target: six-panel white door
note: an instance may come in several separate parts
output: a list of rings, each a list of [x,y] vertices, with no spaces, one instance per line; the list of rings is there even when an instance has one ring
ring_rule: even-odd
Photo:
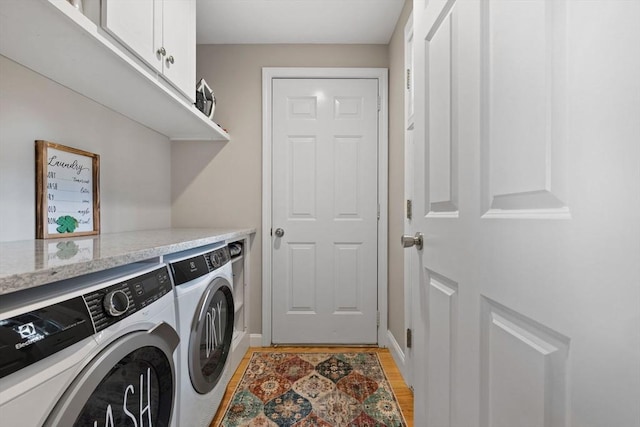
[[[272,237],[272,343],[357,344],[377,344],[377,266],[378,170],[378,79],[273,79],[273,132],[272,221],[274,233]]]
[[[415,0],[414,4],[415,124],[415,175],[413,231],[425,234],[413,296],[415,402],[415,426],[436,427],[640,426],[640,97],[640,1],[525,0]]]

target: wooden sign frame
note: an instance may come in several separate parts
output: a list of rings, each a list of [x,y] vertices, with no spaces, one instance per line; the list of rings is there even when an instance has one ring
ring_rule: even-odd
[[[99,177],[100,155],[38,139],[35,143],[36,155],[36,239],[60,238],[81,236],[96,235],[100,233],[100,212]]]

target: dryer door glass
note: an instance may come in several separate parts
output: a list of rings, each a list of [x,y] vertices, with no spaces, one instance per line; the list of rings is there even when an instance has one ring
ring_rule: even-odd
[[[200,301],[192,327],[189,348],[189,369],[192,385],[198,393],[205,394],[209,392],[215,387],[221,376],[230,351],[233,335],[234,313],[234,307],[231,286],[228,281],[222,278],[216,278],[210,285]]]

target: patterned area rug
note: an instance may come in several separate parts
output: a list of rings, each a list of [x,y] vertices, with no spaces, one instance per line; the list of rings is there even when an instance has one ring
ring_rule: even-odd
[[[221,425],[225,427],[248,426],[293,427],[406,427],[406,423],[376,353],[276,353],[254,352],[246,370],[227,408]]]

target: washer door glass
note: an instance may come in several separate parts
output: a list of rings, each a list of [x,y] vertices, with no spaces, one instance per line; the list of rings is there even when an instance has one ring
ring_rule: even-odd
[[[209,392],[215,387],[221,376],[230,351],[233,336],[234,314],[234,307],[231,286],[228,281],[222,278],[217,278],[210,283],[199,304],[192,326],[189,349],[189,370],[192,384],[197,393],[204,394]]]
[[[123,426],[127,425],[148,426],[169,426],[171,413],[173,389],[171,364],[163,352],[156,347],[145,347],[134,351],[123,358],[111,369],[91,395],[74,423],[74,427],[97,426]]]
[[[112,343],[95,357],[80,373],[63,395],[45,423],[46,427],[70,426],[87,427],[143,426],[166,427],[170,426],[174,404],[175,388],[175,367],[173,361],[173,354],[179,342],[179,337],[174,328],[165,323],[161,323],[150,331],[136,331],[123,336]]]

